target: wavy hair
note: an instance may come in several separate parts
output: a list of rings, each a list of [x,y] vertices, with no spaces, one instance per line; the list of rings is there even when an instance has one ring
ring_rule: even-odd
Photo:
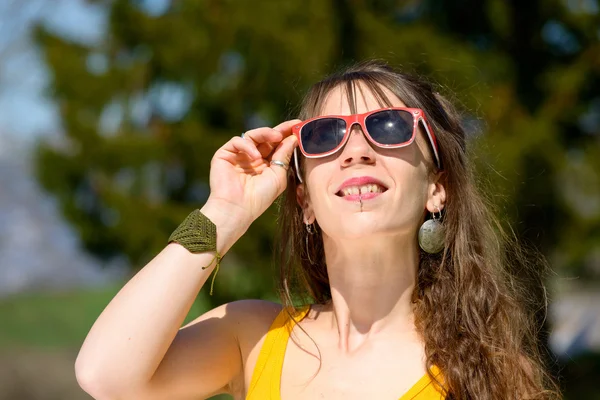
[[[396,71],[383,62],[370,61],[355,65],[332,75],[312,86],[304,99],[299,117],[304,120],[319,114],[327,94],[338,86],[344,87],[351,107],[355,104],[354,87],[359,81],[374,94],[382,106],[392,106],[381,87],[387,88],[409,107],[420,108],[424,111],[436,134],[444,170],[442,180],[448,195],[442,218],[446,233],[445,249],[438,254],[432,255],[421,251],[419,267],[413,297],[416,327],[424,342],[427,367],[438,366],[443,373],[447,399],[560,399],[558,387],[545,369],[537,339],[538,328],[534,315],[536,302],[526,291],[527,284],[514,271],[530,271],[529,276],[539,276],[541,256],[534,263],[522,250],[514,236],[506,233],[492,211],[491,202],[483,197],[477,188],[473,168],[469,162],[466,139],[460,115],[450,101],[435,91],[429,83],[415,76]],[[304,228],[301,209],[296,200],[297,181],[294,172],[290,171],[287,188],[279,202],[279,257],[280,275],[279,290],[282,303],[287,306],[311,303],[325,304],[332,299],[325,259],[321,230],[316,222],[316,233],[308,236]],[[430,165],[430,173],[436,173],[436,166]],[[534,285],[544,287],[540,278]]]

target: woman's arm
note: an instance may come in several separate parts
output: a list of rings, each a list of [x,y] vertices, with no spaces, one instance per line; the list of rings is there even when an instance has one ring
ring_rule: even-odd
[[[222,306],[205,314],[192,325],[179,330],[199,291],[210,275],[214,267],[203,269],[215,258],[213,253],[193,254],[178,244],[170,244],[131,279],[109,304],[94,324],[83,345],[76,362],[76,375],[81,387],[98,400],[129,399],[180,399],[201,398],[226,390],[243,369],[239,343],[240,339],[247,340],[246,326],[254,325],[253,319],[260,320],[262,315],[272,314],[273,306],[256,306],[252,309],[236,313],[236,309],[244,309],[247,305]],[[290,129],[298,121],[287,121],[274,128],[260,128],[247,132],[244,138],[234,137],[216,152],[211,161],[210,178],[211,195],[201,211],[217,226],[217,250],[222,256],[247,229],[251,223],[267,209],[287,185],[287,169],[270,163],[271,159],[281,161],[288,165],[297,142]]]
[[[187,398],[192,394],[200,398],[215,392],[222,391],[242,367],[235,329],[236,325],[226,306],[222,306],[203,315],[194,324],[179,330],[199,291],[207,280],[214,268],[203,269],[214,257],[213,253],[193,254],[178,244],[170,244],[162,251],[126,284],[106,308],[94,324],[81,349],[76,362],[76,373],[78,381],[84,390],[97,399],[154,398]],[[223,255],[246,229],[230,210],[225,211],[207,204],[201,211],[217,225],[218,250]],[[166,394],[167,387],[173,396]]]

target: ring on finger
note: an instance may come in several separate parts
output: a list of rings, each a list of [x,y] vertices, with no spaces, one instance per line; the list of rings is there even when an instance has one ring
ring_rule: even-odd
[[[245,139],[245,136],[246,132],[242,132],[240,136],[241,136],[242,139]]]
[[[286,170],[289,168],[289,165],[286,163],[282,161],[276,160],[271,160],[270,163],[270,165],[275,165],[280,167]]]

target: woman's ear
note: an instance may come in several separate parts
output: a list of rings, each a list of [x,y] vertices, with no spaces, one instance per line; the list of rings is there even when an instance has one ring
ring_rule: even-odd
[[[305,183],[299,183],[296,188],[296,197],[298,205],[303,209],[303,217],[304,223],[308,224],[312,224],[315,220],[310,201],[307,191],[305,189]]]
[[[439,212],[444,208],[446,200],[445,180],[444,171],[439,171],[441,172],[436,173],[434,179],[429,183],[428,188],[427,200],[426,207],[429,212]]]

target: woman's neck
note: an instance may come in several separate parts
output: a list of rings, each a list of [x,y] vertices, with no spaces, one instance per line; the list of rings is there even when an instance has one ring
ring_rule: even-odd
[[[416,244],[416,237],[403,244],[400,238],[388,236],[357,240],[346,240],[336,243],[326,237],[324,242],[328,273],[332,297],[331,307],[332,329],[338,329],[340,350],[351,352],[357,349],[375,335],[385,335],[389,332],[396,336],[403,333],[411,335],[415,335],[412,301],[412,295],[415,284],[419,260],[419,253]]]

